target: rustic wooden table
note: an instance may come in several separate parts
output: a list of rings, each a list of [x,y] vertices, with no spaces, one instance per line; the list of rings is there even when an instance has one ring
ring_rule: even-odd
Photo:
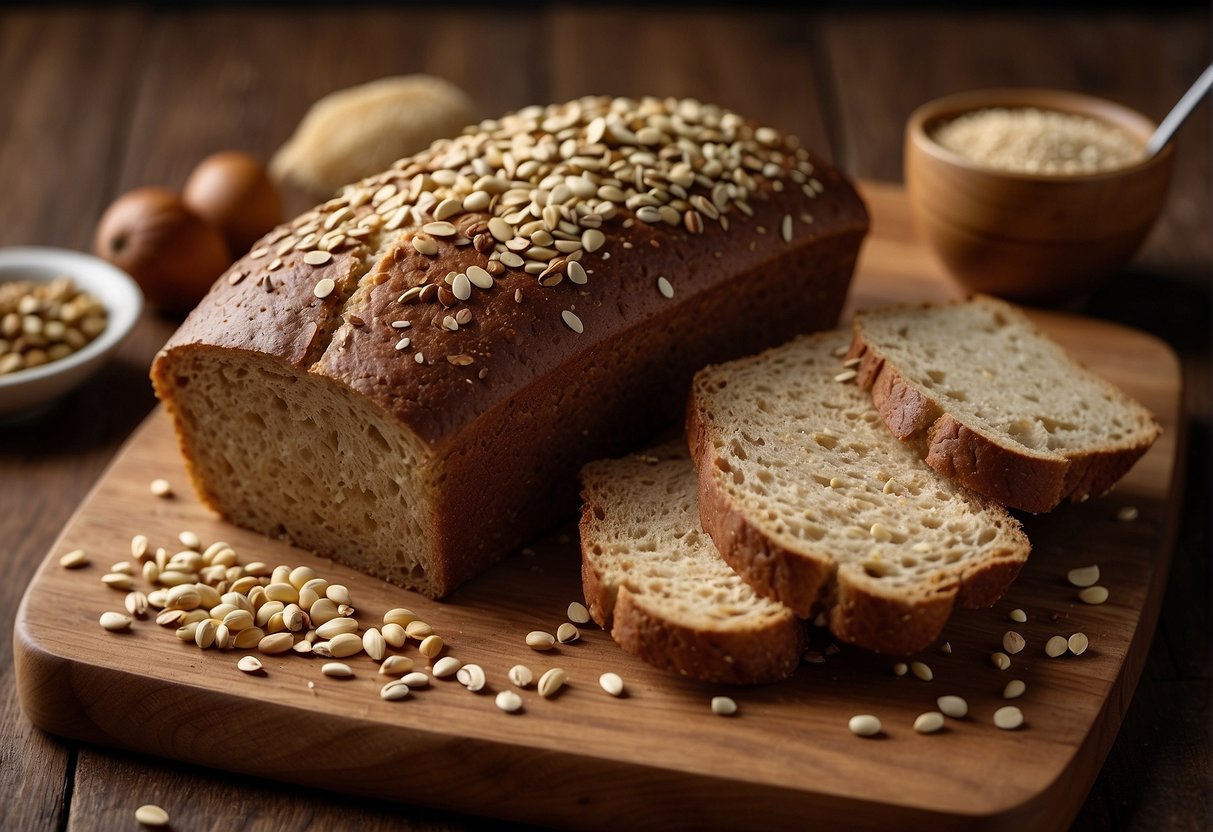
[[[691,95],[723,104],[793,132],[858,177],[897,180],[901,178],[901,127],[914,105],[947,92],[992,85],[1040,85],[1105,95],[1158,117],[1211,59],[1207,11],[1197,9],[1152,15],[898,12],[805,15],[722,6],[693,11],[530,4],[515,10],[487,6],[417,11],[217,8],[182,12],[135,7],[103,11],[26,9],[0,12],[0,164],[7,197],[0,201],[0,245],[36,244],[88,249],[96,218],[115,194],[150,182],[178,187],[195,161],[215,149],[244,148],[267,157],[285,139],[310,102],[328,91],[385,75],[422,71],[447,76],[473,94],[484,114],[587,93]],[[44,418],[0,429],[0,825],[1,829],[134,828],[132,809],[150,795],[171,810],[176,829],[502,829],[500,823],[358,800],[55,740],[32,727],[15,700],[10,647],[12,618],[27,581],[65,522],[122,442],[154,405],[145,368],[175,324],[147,313],[116,362]],[[1167,210],[1132,267],[1091,298],[1082,311],[1154,332],[1170,343],[1183,360],[1189,449],[1184,511],[1169,588],[1151,656],[1116,743],[1074,826],[1079,829],[1205,829],[1210,822],[1210,443],[1210,112],[1205,104],[1183,132]]]

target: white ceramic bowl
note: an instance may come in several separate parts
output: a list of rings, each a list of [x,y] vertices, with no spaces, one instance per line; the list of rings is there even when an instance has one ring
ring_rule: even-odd
[[[19,280],[49,281],[61,276],[71,277],[80,289],[94,295],[108,311],[107,327],[98,337],[67,357],[0,377],[0,417],[11,417],[49,404],[84,381],[100,367],[128,335],[139,317],[143,304],[141,290],[126,273],[99,258],[71,250],[33,247],[0,248],[0,282]]]

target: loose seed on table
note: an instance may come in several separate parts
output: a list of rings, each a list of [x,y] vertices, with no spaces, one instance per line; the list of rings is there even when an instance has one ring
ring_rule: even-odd
[[[128,630],[132,623],[132,619],[128,616],[124,614],[116,612],[105,612],[100,616],[99,623],[102,628],[108,631],[115,632]]]
[[[265,637],[266,633],[260,627],[250,627],[233,634],[231,645],[239,649],[251,649],[257,646],[261,639]],[[227,625],[219,625],[223,628]],[[217,629],[217,641],[218,639],[218,627]]]
[[[544,698],[549,698],[556,694],[564,685],[566,680],[566,672],[560,668],[551,668],[540,676],[537,686],[537,690],[540,696]]]
[[[931,681],[933,678],[933,672],[929,666],[922,662],[915,661],[910,663],[910,670],[914,676],[923,681]]]
[[[1069,570],[1067,574],[1067,579],[1073,586],[1080,587],[1088,587],[1097,583],[1100,576],[1100,571],[1098,565],[1092,565],[1092,566],[1077,568]]]
[[[411,688],[418,688],[427,687],[429,683],[429,678],[425,673],[418,671],[414,671],[405,674],[400,680]]]
[[[526,688],[533,682],[534,678],[532,671],[524,665],[515,665],[508,671],[507,675],[511,683],[521,688]]]
[[[617,697],[621,696],[624,690],[624,684],[622,678],[617,674],[610,672],[601,674],[599,681],[600,685],[604,691],[613,696]]]
[[[486,682],[485,674],[483,670],[479,665],[473,664],[464,664],[456,673],[456,679],[470,691],[475,692],[482,690]]]
[[[216,623],[213,619],[207,618],[198,622],[194,634],[194,640],[198,647],[202,649],[208,649],[213,646],[215,642]]]
[[[255,656],[251,655],[247,655],[240,658],[236,665],[238,669],[246,673],[258,673],[263,667],[262,662]]]
[[[1014,706],[1005,706],[995,711],[993,719],[995,725],[999,728],[1005,730],[1013,730],[1018,728],[1024,723],[1024,718],[1020,709]]]
[[[164,479],[154,479],[150,484],[150,490],[152,494],[158,497],[166,498],[172,496],[172,488],[169,482]]]
[[[137,808],[135,812],[135,818],[137,822],[145,826],[160,827],[167,826],[170,819],[168,813],[162,807],[152,804],[146,804]]]
[[[1049,657],[1054,658],[1061,656],[1069,649],[1068,640],[1063,636],[1058,635],[1050,638],[1045,645],[1045,652]]]
[[[89,565],[90,561],[83,549],[77,549],[63,555],[59,560],[60,565],[64,568],[69,569],[76,569]]]
[[[317,577],[315,570],[306,566],[300,566],[291,570],[288,575],[288,582],[298,590],[309,582]]]
[[[1009,618],[1016,623],[1025,623],[1027,620],[1027,615],[1022,609],[1016,608],[1009,613]]]
[[[913,724],[913,730],[919,733],[934,733],[940,730],[944,725],[944,715],[939,712],[925,712],[917,717]]]
[[[1018,653],[1024,649],[1026,642],[1022,635],[1015,631],[1008,631],[1003,635],[1002,644],[1006,653],[1014,655]]]
[[[386,640],[378,629],[372,627],[366,630],[362,636],[362,644],[363,648],[369,657],[375,661],[380,661],[384,659],[386,652]]]
[[[337,634],[328,640],[328,649],[332,658],[343,658],[353,656],[363,651],[363,639],[356,633],[345,632]]]
[[[124,605],[128,613],[133,616],[141,618],[145,616],[149,608],[149,604],[147,596],[143,592],[137,591],[132,591],[125,596]]]
[[[316,631],[318,636],[323,639],[330,639],[336,635],[356,633],[358,629],[358,625],[356,619],[337,617],[317,626]]]
[[[405,629],[407,636],[419,642],[425,638],[435,633],[431,625],[421,620],[414,620],[405,625]]]
[[[1117,512],[1117,519],[1122,522],[1132,522],[1139,518],[1139,510],[1133,506],[1122,506]]]
[[[302,640],[292,645],[292,651],[303,655],[311,654],[313,651],[313,647],[312,643],[305,640]]]
[[[581,603],[575,601],[569,604],[567,611],[567,616],[570,621],[576,624],[586,624],[591,620],[588,609]]]
[[[394,623],[383,624],[381,632],[387,644],[398,649],[406,643],[407,637],[406,631],[401,625]]]
[[[110,588],[122,591],[130,591],[134,585],[131,576],[120,573],[107,573],[101,577],[101,581]]]
[[[1024,694],[1026,690],[1026,684],[1021,680],[1016,679],[1008,682],[1005,687],[1002,695],[1004,699],[1012,699],[1017,698]]]
[[[418,652],[423,656],[430,659],[437,657],[442,651],[445,645],[441,637],[436,635],[431,635],[423,638],[418,647]]]
[[[736,714],[738,710],[738,705],[732,698],[725,696],[716,696],[711,699],[711,709],[714,714],[721,716],[730,716]]]
[[[179,533],[178,538],[181,544],[188,550],[192,550],[196,551],[200,549],[201,543],[197,534],[188,530]]]
[[[445,678],[454,675],[463,664],[460,660],[451,656],[447,656],[434,663],[432,670],[433,675],[438,678]]]
[[[1092,605],[1097,605],[1105,603],[1109,596],[1109,590],[1103,586],[1096,585],[1083,589],[1079,594],[1080,600],[1084,603]]]
[[[353,671],[347,664],[339,662],[328,662],[323,665],[321,669],[324,675],[335,678],[348,678],[354,675]]]
[[[1080,655],[1085,652],[1089,645],[1089,639],[1084,633],[1075,633],[1068,638],[1067,642],[1067,646],[1071,653],[1075,655]]]
[[[513,691],[507,689],[498,693],[495,698],[495,703],[498,708],[507,713],[514,713],[520,711],[523,705],[521,697]]]
[[[380,691],[381,698],[388,701],[398,701],[404,699],[409,695],[410,691],[409,687],[400,680],[393,680],[384,685]]]
[[[1000,670],[1007,670],[1011,665],[1011,661],[1007,654],[1000,652],[995,652],[991,654],[991,661],[994,666]]]
[[[967,701],[962,697],[953,695],[946,695],[937,698],[937,705],[941,713],[951,718],[958,719],[964,718],[967,715],[968,709]]]
[[[577,641],[580,637],[580,632],[574,624],[566,622],[561,624],[558,628],[556,636],[557,640],[563,644],[571,643]]]
[[[863,737],[869,737],[874,736],[880,733],[882,729],[881,721],[875,715],[867,714],[862,714],[851,717],[848,723],[849,730],[855,735]]]
[[[893,664],[892,669],[895,676],[904,676],[908,672],[908,668],[907,664],[900,662]]]
[[[343,585],[335,584],[331,584],[325,588],[325,594],[327,598],[337,604],[341,604],[352,605],[352,599],[348,588]]]
[[[533,631],[527,634],[526,639],[527,646],[535,650],[540,651],[551,649],[555,643],[555,638],[549,633],[541,631]]]
[[[271,655],[284,653],[289,651],[293,647],[294,641],[293,635],[289,632],[278,632],[264,637],[258,643],[258,649],[263,653]]]
[[[321,598],[315,602],[308,611],[308,615],[313,625],[318,626],[322,625],[334,619],[341,617],[338,605],[326,598]]]

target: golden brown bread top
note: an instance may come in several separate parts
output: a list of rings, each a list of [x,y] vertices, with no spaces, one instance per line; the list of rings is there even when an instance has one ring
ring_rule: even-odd
[[[476,126],[360,183],[266,236],[218,282],[165,348],[205,345],[259,351],[341,381],[368,396],[430,443],[440,443],[547,373],[558,372],[569,355],[642,325],[660,308],[757,267],[786,250],[865,230],[868,218],[858,197],[842,176],[777,131],[755,126],[729,111],[687,100],[586,98],[545,108],[533,107]]]

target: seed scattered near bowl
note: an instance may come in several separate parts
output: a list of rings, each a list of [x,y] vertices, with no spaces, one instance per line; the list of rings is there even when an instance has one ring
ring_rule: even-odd
[[[347,664],[339,662],[328,662],[323,665],[321,669],[322,673],[326,676],[334,678],[348,678],[354,675],[353,671]]]
[[[732,698],[725,696],[716,696],[711,699],[711,709],[713,713],[719,716],[730,716],[735,715],[738,711],[738,705]]]
[[[429,677],[425,673],[418,671],[412,671],[404,675],[400,680],[412,689],[423,688],[429,686]]]
[[[263,666],[261,661],[255,656],[247,655],[240,658],[237,664],[237,668],[243,672],[252,674],[261,671]]]
[[[1068,640],[1063,636],[1057,635],[1052,637],[1046,642],[1045,649],[1046,655],[1052,658],[1058,657],[1064,654],[1068,649]]]
[[[934,733],[940,730],[944,725],[944,715],[936,711],[921,713],[915,720],[913,724],[913,730],[919,733]]]
[[[1071,653],[1075,655],[1080,655],[1086,651],[1089,645],[1089,640],[1087,636],[1081,632],[1071,635],[1067,641],[1067,646]]]
[[[1139,516],[1139,510],[1133,506],[1122,506],[1117,512],[1117,519],[1122,522],[1131,522],[1137,520]]]
[[[535,650],[540,651],[551,649],[555,643],[555,638],[549,633],[542,631],[533,631],[527,634],[526,639],[527,646]]]
[[[150,484],[150,490],[153,495],[158,497],[165,498],[171,497],[173,493],[170,483],[165,479],[154,479]]]
[[[1005,706],[995,711],[993,719],[995,725],[999,728],[1005,730],[1014,730],[1020,727],[1024,721],[1023,715],[1019,708],[1012,706]]]
[[[551,668],[541,675],[537,684],[537,690],[540,696],[544,698],[549,698],[553,696],[564,686],[567,676],[565,671],[560,668]]]
[[[99,622],[101,627],[106,630],[112,632],[124,631],[130,628],[132,622],[132,618],[122,613],[107,611],[100,616]]]
[[[434,663],[432,671],[435,678],[444,678],[452,676],[457,672],[462,665],[460,660],[452,656],[448,656],[440,659]]]
[[[68,569],[77,569],[89,565],[90,561],[83,549],[76,549],[65,554],[58,560],[62,567]]]
[[[1026,614],[1022,609],[1016,608],[1009,613],[1009,619],[1017,623],[1024,623],[1028,620]]]
[[[168,825],[170,820],[169,814],[162,807],[152,804],[146,804],[137,808],[135,812],[135,818],[137,822],[145,826],[156,827],[163,827]]]
[[[404,699],[409,695],[410,691],[409,687],[401,680],[393,680],[384,685],[380,691],[381,698],[388,701],[398,701]]]
[[[1022,696],[1026,690],[1026,684],[1021,680],[1016,679],[1008,682],[1005,687],[1002,695],[1004,699],[1013,699]]]
[[[478,692],[483,689],[486,683],[486,678],[483,669],[477,664],[470,663],[462,666],[456,673],[456,679],[467,688],[470,692]]]
[[[569,604],[567,611],[567,616],[570,621],[576,624],[588,624],[591,619],[589,612],[585,605],[575,601]]]
[[[1068,571],[1067,579],[1071,585],[1078,587],[1088,587],[1097,583],[1100,577],[1100,571],[1098,565],[1093,565],[1085,567],[1075,568]]]
[[[933,673],[930,667],[922,662],[916,661],[910,663],[910,670],[915,677],[923,681],[931,681],[933,678]]]
[[[899,662],[892,665],[893,674],[900,677],[905,675],[908,671],[907,663]]]
[[[495,698],[495,704],[501,710],[507,713],[515,713],[521,711],[523,704],[522,699],[516,692],[507,689],[498,693]]]
[[[1005,633],[1002,640],[1002,644],[1006,653],[1013,655],[1022,651],[1026,645],[1025,639],[1017,632],[1012,630]]]
[[[386,657],[380,667],[379,673],[385,675],[402,675],[412,670],[415,665],[414,661],[411,657],[400,655],[392,655]]]
[[[611,672],[601,674],[599,681],[601,688],[611,696],[618,697],[622,695],[624,691],[624,684],[622,679],[618,674]]]
[[[561,624],[558,628],[556,636],[557,640],[563,644],[567,644],[577,641],[580,637],[580,632],[574,624],[566,622]]]
[[[533,672],[527,667],[523,665],[515,665],[508,671],[507,675],[511,683],[520,688],[526,688],[533,682],[534,678]]]
[[[418,649],[421,655],[427,658],[432,659],[438,656],[442,651],[445,645],[443,639],[437,635],[429,635],[420,642]]]
[[[937,703],[940,712],[951,718],[958,719],[964,718],[967,715],[968,709],[967,701],[962,697],[954,695],[946,695],[938,698]]]
[[[869,714],[862,714],[851,717],[848,723],[849,730],[855,735],[863,737],[869,737],[874,736],[880,733],[882,729],[881,721],[875,715]]]
[[[1108,599],[1109,595],[1109,590],[1103,586],[1096,585],[1084,589],[1079,593],[1079,597],[1082,602],[1091,605],[1097,605],[1105,603]]]

